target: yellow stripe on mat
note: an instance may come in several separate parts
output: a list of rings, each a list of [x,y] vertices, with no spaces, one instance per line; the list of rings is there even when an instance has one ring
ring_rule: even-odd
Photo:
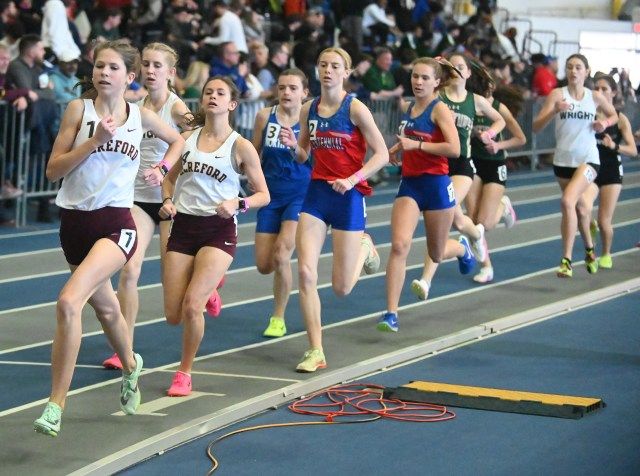
[[[597,404],[601,402],[601,398],[581,397],[518,391],[490,388],[468,386],[456,385],[433,382],[415,381],[401,387],[430,392],[437,392],[457,394],[461,396],[472,397],[487,397],[498,398],[503,400],[520,401],[534,401],[552,405],[570,405],[589,406]]]

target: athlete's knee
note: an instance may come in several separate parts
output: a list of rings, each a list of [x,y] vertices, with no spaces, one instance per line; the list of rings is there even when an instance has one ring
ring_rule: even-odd
[[[577,214],[581,219],[590,221],[593,207],[592,205],[579,201],[576,206],[576,210]]]
[[[453,221],[452,224],[455,229],[459,231],[460,231],[464,228],[465,222],[465,216],[460,214],[455,213]]]
[[[166,321],[169,325],[178,326],[181,322],[181,312],[180,306],[176,305],[172,305],[165,300],[164,312]]]
[[[299,263],[298,275],[299,279],[299,285],[300,289],[307,289],[310,287],[316,287],[318,277],[317,270],[308,265],[302,264]]]
[[[597,221],[598,221],[598,226],[600,230],[602,230],[607,231],[612,230],[612,222],[611,217],[599,217]]]
[[[200,300],[196,299],[194,295],[187,294],[184,299],[182,304],[181,311],[181,321],[188,321],[196,319],[202,317],[204,311],[204,307],[201,303]]]
[[[274,249],[273,254],[273,265],[275,269],[280,269],[290,264],[293,248],[284,243],[277,243]]]
[[[106,325],[112,324],[118,320],[121,316],[121,312],[119,306],[115,305],[116,306],[102,306],[98,308],[94,308],[96,315],[101,324]]]
[[[141,273],[142,264],[141,260],[139,263],[132,260],[130,260],[120,272],[119,283],[119,287],[136,287]]]
[[[569,211],[575,209],[577,206],[577,200],[574,196],[566,194],[562,196],[561,201],[561,208],[564,210]]]
[[[391,253],[397,256],[402,257],[407,256],[410,250],[411,244],[411,240],[401,239],[393,239],[391,245]]]
[[[428,255],[433,262],[436,263],[440,263],[443,261],[444,257],[444,248],[438,248],[436,249],[428,249]]]
[[[340,297],[344,297],[350,294],[353,288],[353,285],[346,282],[340,281],[336,281],[332,283],[332,289],[336,296]]]
[[[260,259],[256,261],[256,267],[259,273],[265,275],[267,275],[273,272],[274,268],[273,263],[273,259],[274,258],[270,257],[267,259]]]
[[[58,298],[56,306],[58,323],[62,323],[63,322],[68,323],[77,318],[81,311],[79,301],[70,293],[62,291]]]

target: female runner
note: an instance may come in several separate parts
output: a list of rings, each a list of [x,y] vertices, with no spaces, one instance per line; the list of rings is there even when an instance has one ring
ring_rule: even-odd
[[[594,181],[598,173],[600,161],[594,132],[599,134],[618,122],[618,117],[614,107],[600,92],[590,90],[583,85],[589,74],[589,66],[587,58],[580,54],[573,54],[567,58],[565,70],[568,82],[567,86],[554,89],[546,99],[540,111],[533,122],[534,133],[539,131],[555,117],[556,148],[553,161],[555,174],[562,192],[561,205],[562,218],[561,225],[561,232],[563,244],[563,255],[556,275],[562,278],[572,277],[572,256],[576,230],[579,229],[585,248],[585,263],[588,273],[597,273],[598,263],[590,230],[591,213],[597,190]],[[598,118],[595,113],[598,106],[602,112]]]
[[[217,76],[209,79],[203,90],[199,110],[187,125],[195,130],[183,133],[186,142],[180,165],[172,168],[163,184],[163,204],[159,215],[164,218],[173,217],[174,221],[168,243],[163,279],[165,314],[168,323],[174,325],[183,324],[182,355],[180,365],[167,392],[169,396],[188,396],[192,389],[192,366],[204,333],[203,307],[233,261],[237,243],[237,213],[266,205],[270,200],[257,152],[251,143],[233,130],[230,124],[230,113],[237,108],[239,92],[231,79],[225,76]],[[239,199],[241,173],[245,173],[255,194]]]
[[[162,199],[161,188],[149,186],[145,181],[144,170],[159,164],[164,174],[174,164],[160,163],[169,145],[157,136],[154,130],[145,130],[142,140],[140,151],[140,167],[135,181],[134,204],[131,211],[136,226],[138,241],[136,252],[120,272],[117,296],[127,325],[132,343],[139,306],[138,283],[145,254],[158,224],[160,233],[160,262],[162,267],[164,259],[171,221],[167,219],[160,219],[159,215]],[[143,83],[149,94],[137,104],[153,111],[176,132],[184,125],[189,110],[182,100],[172,90],[172,81],[175,76],[178,56],[174,49],[164,43],[151,43],[142,50],[141,73]],[[102,363],[105,368],[122,369],[118,355],[114,354]]]
[[[505,120],[507,129],[512,137],[504,140],[502,132],[486,145],[478,138],[487,128],[489,119],[482,114],[476,114],[471,142],[471,151],[476,171],[471,188],[466,198],[465,204],[469,215],[476,224],[482,225],[485,231],[493,230],[501,218],[510,229],[515,223],[515,215],[509,199],[504,193],[507,179],[506,150],[524,145],[526,138],[516,119],[522,107],[523,96],[517,89],[504,86],[496,87],[492,78],[474,74],[469,84],[472,91],[485,97]],[[479,283],[487,283],[493,281],[494,271],[487,248],[486,259],[481,264],[481,270],[472,278]]]
[[[614,231],[612,225],[612,221],[615,209],[622,187],[623,170],[620,154],[632,157],[636,156],[637,152],[629,119],[622,112],[618,112],[618,123],[609,127],[601,133],[596,134],[597,144],[600,161],[600,169],[595,182],[599,189],[600,195],[598,213],[598,226],[601,233],[602,249],[598,262],[600,268],[609,269],[613,267],[611,252]],[[595,74],[595,91],[599,91],[609,103],[614,105],[618,90],[618,85],[611,76]],[[602,118],[603,112],[601,108],[597,108],[597,118]]]
[[[484,97],[466,90],[466,83],[472,73],[471,67],[474,66],[474,74],[488,75],[487,71],[461,54],[454,54],[449,57],[449,61],[458,71],[460,75],[447,84],[440,93],[440,97],[453,113],[460,140],[461,153],[459,158],[449,158],[449,173],[454,187],[456,203],[453,225],[462,234],[457,242],[449,238],[445,251],[444,259],[457,257],[461,274],[468,274],[476,266],[476,260],[483,261],[486,257],[486,243],[484,237],[484,228],[482,224],[477,225],[467,216],[463,214],[461,205],[472,185],[475,172],[474,164],[471,158],[470,142],[475,114],[482,114],[488,118],[490,125],[478,138],[487,145],[505,127],[505,121]],[[413,280],[411,288],[419,300],[427,300],[430,286],[438,266],[427,254],[421,279]]]
[[[258,211],[255,238],[255,247],[257,270],[264,275],[274,272],[273,292],[274,298],[274,307],[267,327],[263,333],[264,337],[281,337],[286,334],[285,311],[293,283],[291,264],[290,260],[295,246],[295,238],[299,215],[310,179],[311,169],[309,161],[300,164],[294,157],[297,141],[291,146],[285,146],[280,140],[281,131],[286,131],[288,136],[298,137],[300,129],[300,114],[302,103],[308,92],[308,84],[306,76],[300,69],[288,69],[280,74],[277,83],[278,105],[260,110],[256,117],[252,144],[261,155],[262,166],[272,202]]]
[[[295,155],[299,162],[306,161],[309,148],[313,161],[312,177],[301,211],[296,238],[296,247],[298,255],[300,302],[309,340],[310,348],[296,368],[300,372],[312,372],[327,366],[322,345],[321,306],[317,285],[320,253],[330,225],[332,230],[333,252],[332,288],[338,296],[346,296],[351,292],[363,268],[366,274],[375,273],[380,266],[380,258],[369,235],[364,233],[366,217],[364,197],[372,193],[366,179],[388,163],[388,152],[383,138],[368,108],[344,91],[344,83],[351,71],[352,64],[349,54],[341,48],[327,48],[320,53],[317,64],[321,87],[321,96],[303,105],[300,118],[301,128]],[[284,130],[280,140],[291,148],[295,143],[294,133]],[[367,144],[372,149],[373,155],[364,163]]]
[[[72,273],[59,295],[56,309],[57,323],[52,349],[52,391],[42,416],[33,423],[37,432],[53,436],[58,435],[66,397],[72,378],[82,336],[81,311],[87,301],[92,306],[112,347],[122,361],[123,373],[120,396],[120,409],[127,414],[134,414],[140,403],[138,380],[143,364],[142,358],[133,352],[129,333],[110,279],[134,255],[138,234],[130,210],[133,204],[135,178],[140,162],[140,145],[144,128],[153,130],[170,145],[163,160],[173,164],[178,158],[184,142],[178,133],[165,124],[156,114],[125,101],[124,94],[135,76],[140,60],[139,52],[125,41],[102,42],[96,49],[92,81],[94,89],[87,93],[92,99],[78,99],[70,102],[62,118],[61,127],[53,147],[46,171],[48,179],[54,181],[64,178],[55,203],[61,208],[60,238],[63,251]],[[148,184],[158,186],[164,177],[157,166],[144,172]]]
[[[442,65],[433,59],[424,57],[414,60],[412,64],[411,83],[415,100],[411,103],[402,103],[403,114],[398,141],[389,151],[393,162],[397,164],[396,155],[402,153],[402,180],[393,206],[391,222],[392,236],[392,246],[386,270],[387,310],[379,320],[377,328],[382,331],[398,331],[397,309],[406,273],[406,260],[421,212],[424,217],[428,254],[436,264],[442,260],[454,216],[455,194],[448,172],[448,157],[460,157],[460,143],[453,116],[447,106],[439,99],[437,89],[446,85],[446,81],[456,73],[451,65]]]

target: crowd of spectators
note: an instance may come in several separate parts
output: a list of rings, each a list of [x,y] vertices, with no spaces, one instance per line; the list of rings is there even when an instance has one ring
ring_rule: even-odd
[[[493,74],[498,82],[519,88],[526,96],[545,96],[558,84],[556,59],[543,54],[522,55],[515,43],[516,31],[512,28],[502,33],[494,25],[495,0],[475,0],[476,12],[461,25],[447,11],[448,0],[44,0],[0,0],[0,71],[0,88],[6,100],[18,110],[29,108],[29,126],[39,131],[39,148],[47,149],[55,121],[42,121],[43,111],[51,114],[51,102],[67,102],[80,94],[77,80],[91,76],[92,53],[97,41],[126,38],[139,47],[153,41],[163,41],[176,49],[180,58],[175,87],[187,98],[197,97],[207,75],[224,74],[233,77],[244,98],[258,100],[265,104],[273,99],[277,74],[293,64],[308,75],[311,95],[320,93],[314,66],[318,53],[326,47],[336,44],[347,50],[353,58],[354,70],[347,89],[362,99],[372,100],[410,95],[410,63],[418,56],[443,56],[455,52],[463,52],[480,60]],[[8,166],[3,178],[2,197],[11,198],[20,191],[13,185],[11,170]],[[625,70],[618,72],[623,93],[628,100],[635,96]],[[134,84],[129,99],[134,100],[144,96],[144,90]],[[44,209],[39,218],[49,219]]]

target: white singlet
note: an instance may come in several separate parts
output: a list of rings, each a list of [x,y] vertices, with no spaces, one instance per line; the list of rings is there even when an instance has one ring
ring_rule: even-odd
[[[584,163],[600,164],[595,134],[592,124],[596,118],[596,109],[591,90],[584,88],[584,95],[581,101],[573,99],[565,86],[562,90],[563,99],[570,104],[570,109],[556,114],[555,123],[556,148],[554,156],[553,164],[562,167],[577,167]]]
[[[96,210],[107,206],[129,208],[133,206],[134,180],[140,164],[140,145],[143,134],[140,111],[137,105],[128,103],[128,116],[126,122],[116,129],[114,137],[91,153],[87,158],[65,176],[56,199],[56,205],[62,208],[84,210]],[[89,99],[83,99],[84,110],[81,124],[72,148],[76,148],[93,136],[96,127],[101,119],[96,112],[93,101]]]
[[[221,146],[215,151],[210,153],[200,151],[197,146],[202,127],[190,134],[186,141],[184,152],[181,157],[182,169],[176,183],[174,201],[177,211],[187,214],[199,216],[209,216],[214,215],[216,206],[223,201],[238,197],[240,190],[240,173],[237,169],[237,165],[235,157],[235,142],[240,135],[234,130]]]
[[[144,179],[144,170],[153,167],[162,160],[169,146],[166,142],[157,137],[152,130],[145,130],[141,144],[141,157],[140,166],[136,177],[135,184],[134,200],[139,202],[158,203],[162,202],[162,192],[161,187],[153,187],[148,185]],[[174,121],[172,115],[173,105],[181,99],[174,93],[170,92],[167,100],[162,107],[157,113],[163,122],[167,124],[175,130],[179,131],[179,127]],[[139,107],[144,107],[144,99],[137,103]]]

